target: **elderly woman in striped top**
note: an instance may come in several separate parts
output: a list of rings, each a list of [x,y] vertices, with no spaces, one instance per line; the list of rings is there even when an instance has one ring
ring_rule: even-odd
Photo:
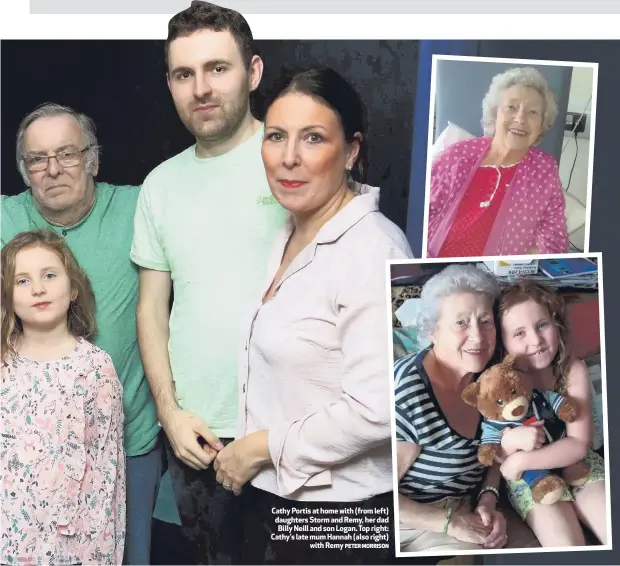
[[[395,365],[396,426],[399,484],[400,547],[403,552],[435,551],[440,552],[469,549],[490,549],[503,547],[507,541],[505,518],[496,509],[500,476],[498,466],[493,466],[487,473],[477,458],[481,418],[477,410],[461,400],[461,392],[489,363],[496,348],[496,331],[493,308],[501,289],[493,276],[472,265],[453,264],[438,273],[425,284],[421,294],[422,305],[417,326],[421,341],[431,342],[427,348],[398,360]]]

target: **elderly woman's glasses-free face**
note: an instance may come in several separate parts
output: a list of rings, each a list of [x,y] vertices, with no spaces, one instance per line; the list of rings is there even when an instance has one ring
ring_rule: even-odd
[[[27,155],[22,158],[29,172],[38,172],[46,170],[50,159],[55,158],[61,167],[66,168],[77,166],[80,163],[83,153],[91,149],[90,145],[81,150],[71,149],[63,150],[51,155]]]

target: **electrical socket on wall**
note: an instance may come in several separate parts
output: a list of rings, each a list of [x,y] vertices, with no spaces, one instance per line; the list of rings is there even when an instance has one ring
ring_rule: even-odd
[[[565,124],[565,131],[579,134],[579,133],[585,133],[587,116],[588,115],[574,112],[567,112]]]

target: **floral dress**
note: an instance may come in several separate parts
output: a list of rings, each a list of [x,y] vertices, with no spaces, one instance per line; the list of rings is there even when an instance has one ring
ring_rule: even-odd
[[[123,442],[123,411],[122,388],[111,360],[107,354],[84,339],[79,339],[73,354],[56,361],[39,362],[16,355],[8,357],[2,365],[1,374],[0,403],[2,418],[2,437],[0,447],[2,470],[1,563],[25,565],[122,564],[125,534],[125,462]]]

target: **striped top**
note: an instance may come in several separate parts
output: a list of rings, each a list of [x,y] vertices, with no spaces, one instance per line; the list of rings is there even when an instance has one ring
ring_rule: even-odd
[[[418,502],[434,502],[450,497],[462,497],[477,489],[487,469],[479,463],[477,453],[480,441],[466,438],[451,428],[433,392],[430,380],[423,366],[422,361],[429,350],[427,349],[417,354],[411,354],[400,359],[395,364],[395,399],[396,437],[397,441],[409,441],[421,447],[420,454],[400,481],[399,492]],[[480,429],[475,437],[480,437]]]

